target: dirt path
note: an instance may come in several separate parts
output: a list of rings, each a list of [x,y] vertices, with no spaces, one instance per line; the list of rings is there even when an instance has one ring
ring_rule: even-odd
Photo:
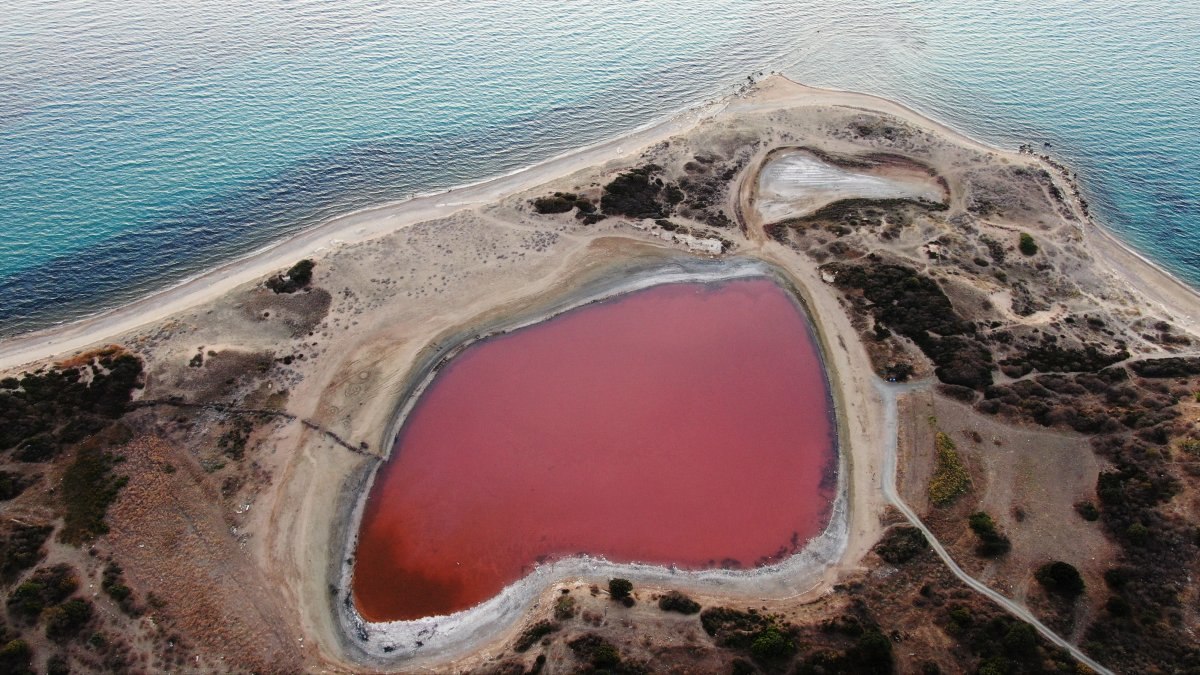
[[[897,399],[899,395],[924,389],[929,383],[915,383],[904,385],[890,385],[876,379],[875,386],[884,404],[886,438],[884,446],[884,477],[883,486],[885,498],[902,513],[909,522],[923,533],[934,550],[955,576],[972,589],[986,597],[1015,617],[1031,625],[1046,639],[1069,652],[1077,660],[1098,673],[1112,675],[1112,671],[1094,661],[1075,646],[1039,621],[1029,610],[1007,598],[964,572],[953,559],[945,548],[911,508],[902,500],[896,488],[898,429]]]

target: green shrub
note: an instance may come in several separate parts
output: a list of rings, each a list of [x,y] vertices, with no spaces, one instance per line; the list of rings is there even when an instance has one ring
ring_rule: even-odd
[[[610,594],[613,600],[620,601],[630,597],[633,588],[633,584],[629,580],[621,578],[615,578],[610,580],[608,585]]]
[[[1027,233],[1021,233],[1019,237],[1019,245],[1018,247],[1022,254],[1028,256],[1032,256],[1038,252],[1038,247],[1035,241],[1031,235]]]
[[[769,626],[754,637],[750,647],[751,654],[757,659],[764,661],[774,661],[786,659],[796,652],[796,645],[793,639],[781,631],[775,626]]]
[[[651,164],[622,173],[605,186],[601,199],[601,209],[606,213],[612,215],[622,215],[634,218],[648,218],[655,219],[666,218],[672,210],[670,204],[663,198],[663,180],[655,178],[655,174],[662,168]]]
[[[118,564],[110,562],[103,571],[101,587],[104,592],[116,602],[123,612],[132,616],[139,613],[135,606],[132,590],[124,584],[122,569]]]
[[[295,263],[286,273],[274,275],[265,282],[266,287],[277,294],[290,294],[307,287],[311,282],[313,269],[316,264],[310,259],[305,259]]]
[[[575,616],[577,610],[575,598],[568,594],[562,594],[556,599],[554,613],[555,619],[562,621],[570,619]]]
[[[1053,593],[1068,598],[1074,598],[1082,594],[1085,588],[1084,581],[1076,568],[1068,563],[1061,561],[1055,561],[1041,566],[1035,573],[1035,577],[1047,592]]]
[[[526,628],[518,637],[514,645],[514,650],[519,653],[525,652],[547,635],[559,630],[559,625],[546,619],[535,623]]]
[[[74,598],[45,611],[44,616],[46,634],[48,638],[61,641],[76,635],[90,620],[92,616],[92,607],[87,601],[80,598]]]
[[[21,525],[17,523],[9,535],[0,545],[0,579],[11,580],[23,571],[36,565],[45,555],[43,545],[54,529],[50,526]]]
[[[1082,501],[1075,504],[1075,509],[1080,516],[1087,521],[1092,522],[1097,521],[1100,516],[1100,511],[1092,501]]]
[[[0,649],[0,672],[9,673],[16,675],[35,672],[31,669],[33,655],[33,651],[25,640],[17,638],[5,643]]]
[[[970,484],[970,478],[956,451],[956,447],[952,439],[943,432],[937,432],[935,439],[935,446],[937,454],[937,461],[935,470],[930,482],[928,490],[931,502],[936,506],[944,506],[949,504],[960,495],[968,491]]]
[[[977,554],[984,557],[996,557],[1007,553],[1011,548],[1011,544],[1008,538],[999,531],[993,519],[986,512],[976,512],[969,517],[969,526],[981,541],[976,549]]]
[[[592,634],[585,634],[567,643],[577,658],[588,663],[595,669],[609,669],[621,665],[621,656],[615,645],[600,636]]]
[[[566,192],[555,192],[553,195],[534,199],[531,203],[538,214],[550,214],[565,213],[577,208],[583,213],[593,212],[595,208],[591,201],[574,193]]]
[[[911,526],[904,525],[891,528],[875,546],[874,550],[884,561],[894,565],[905,563],[929,547],[926,537],[920,530]]]
[[[28,462],[42,462],[57,456],[63,448],[103,429],[127,411],[133,390],[139,386],[143,367],[141,360],[117,347],[109,347],[91,354],[91,359],[83,364],[24,374],[18,382],[18,388],[0,388],[0,450],[15,449],[15,459]]]
[[[665,594],[659,599],[658,604],[659,608],[664,611],[672,611],[688,615],[698,613],[701,608],[700,604],[678,591],[673,590]]]
[[[1200,439],[1192,438],[1187,438],[1182,440],[1178,443],[1178,447],[1181,452],[1194,456],[1200,455]]]

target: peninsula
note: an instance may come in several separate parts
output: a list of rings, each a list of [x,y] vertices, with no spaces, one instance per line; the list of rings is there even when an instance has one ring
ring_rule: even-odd
[[[0,670],[61,670],[577,672],[1172,672],[1200,665],[1195,639],[1200,551],[1200,296],[1093,223],[1070,170],[1048,157],[987,147],[898,104],[867,95],[815,89],[773,75],[732,96],[623,137],[494,180],[344,216],[123,309],[0,344],[0,540]]]

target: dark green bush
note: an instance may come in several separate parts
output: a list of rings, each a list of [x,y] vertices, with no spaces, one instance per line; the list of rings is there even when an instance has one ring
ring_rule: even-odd
[[[533,199],[532,204],[536,212],[540,214],[550,214],[565,213],[577,208],[583,213],[589,213],[595,210],[595,206],[588,200],[574,193],[566,192],[556,192],[552,195]]]
[[[9,581],[25,570],[35,566],[45,555],[43,545],[54,529],[50,526],[41,526],[16,524],[9,535],[0,544],[0,578]]]
[[[991,385],[994,366],[989,349],[976,338],[974,324],[960,317],[936,281],[906,266],[885,264],[872,265],[835,263],[822,268],[833,273],[836,285],[844,289],[860,289],[876,321],[912,340],[935,364],[935,374],[942,382],[978,389]]]
[[[306,287],[311,283],[312,273],[315,263],[310,259],[305,259],[298,262],[283,274],[278,274],[268,279],[265,283],[266,287],[277,294],[287,294],[294,293]]]
[[[986,512],[976,512],[969,517],[969,526],[981,541],[976,548],[977,554],[984,557],[996,557],[1008,553],[1011,548],[1011,544],[1008,538],[999,531],[993,519]]]
[[[629,580],[621,578],[615,578],[610,580],[608,585],[610,594],[613,600],[620,601],[630,597],[633,588],[633,584]]]
[[[616,646],[607,640],[597,635],[591,634],[585,634],[567,643],[577,658],[589,664],[596,669],[611,669],[621,664],[621,656]]]
[[[1068,563],[1061,561],[1055,561],[1039,567],[1035,573],[1035,578],[1048,592],[1060,595],[1067,598],[1075,598],[1082,594],[1085,588],[1084,581],[1076,568]]]
[[[109,531],[105,519],[108,507],[116,498],[120,490],[127,482],[127,477],[116,474],[113,470],[123,459],[92,444],[83,444],[63,474],[61,495],[65,508],[63,529],[59,533],[60,540],[73,544],[78,544]]]
[[[82,598],[73,598],[57,606],[47,609],[43,615],[47,637],[61,641],[76,635],[92,619],[92,605]]]
[[[658,604],[659,608],[664,611],[672,611],[687,615],[694,614],[700,611],[701,607],[700,604],[681,592],[673,590],[665,594],[659,599]]]
[[[64,447],[100,430],[127,412],[132,391],[139,386],[143,366],[141,360],[117,348],[108,348],[95,354],[95,362],[64,368],[57,368],[32,374],[26,373],[18,382],[18,387],[0,389],[0,447],[0,451],[16,448],[16,459],[31,462],[47,461],[58,455]]]
[[[874,551],[884,560],[890,564],[897,565],[908,561],[929,547],[928,541],[920,530],[911,526],[901,525],[891,528],[875,546]]]
[[[797,647],[794,640],[775,626],[771,626],[757,633],[751,644],[750,651],[754,658],[763,661],[776,661],[786,659],[795,653]]]
[[[1074,505],[1077,512],[1081,517],[1090,522],[1093,522],[1099,519],[1100,515],[1099,509],[1090,501],[1083,501]]]
[[[1021,233],[1019,237],[1019,243],[1018,248],[1025,256],[1032,256],[1038,252],[1038,247],[1032,236],[1027,233]]]
[[[634,218],[662,219],[670,215],[671,207],[663,197],[664,188],[662,180],[654,176],[661,168],[654,165],[647,165],[620,174],[604,187],[600,205],[604,213],[612,215],[622,215]]]
[[[0,647],[0,672],[9,673],[15,675],[21,675],[34,672],[32,668],[33,651],[25,640],[19,638],[11,640]]]

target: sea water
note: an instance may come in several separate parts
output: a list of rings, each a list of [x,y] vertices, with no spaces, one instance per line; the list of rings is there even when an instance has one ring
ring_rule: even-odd
[[[752,74],[778,70],[803,83],[881,93],[1001,147],[1033,142],[1077,169],[1098,217],[1128,241],[1193,284],[1200,284],[1200,78],[1195,52],[1200,40],[1200,2],[1043,2],[878,0],[869,2],[696,0],[553,2],[549,0],[399,3],[370,0],[241,0],[207,3],[112,0],[8,0],[0,12],[0,335],[8,335],[87,315],[161,288],[342,212],[486,178],[634,129],[690,105],[728,93]]]

